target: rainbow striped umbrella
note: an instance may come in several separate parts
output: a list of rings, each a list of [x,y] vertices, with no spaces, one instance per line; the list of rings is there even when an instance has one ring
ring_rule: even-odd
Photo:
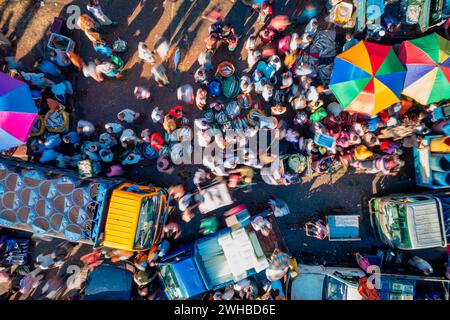
[[[407,71],[404,86],[402,94],[415,100],[421,104],[425,105],[450,99],[450,42],[436,33],[412,40],[403,42],[400,47],[398,54],[400,60],[405,66]]]
[[[12,78],[0,71],[0,152],[4,151],[23,144],[27,141],[30,132],[37,116],[38,111],[32,98],[30,90],[27,84],[18,80]]]
[[[374,115],[386,108],[400,101],[400,96],[404,81],[405,75],[405,70],[395,53],[392,47],[364,41],[361,41],[336,57],[330,82],[330,88],[340,103],[344,110],[361,113],[369,115]]]

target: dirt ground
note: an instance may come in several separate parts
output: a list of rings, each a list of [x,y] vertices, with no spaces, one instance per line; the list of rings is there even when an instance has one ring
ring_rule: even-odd
[[[78,76],[76,91],[78,103],[76,117],[86,119],[99,126],[116,119],[116,115],[122,108],[129,107],[148,116],[139,129],[162,130],[149,120],[151,109],[158,106],[166,111],[179,103],[176,96],[176,89],[180,84],[194,83],[193,75],[198,65],[196,61],[199,54],[203,49],[209,22],[200,17],[218,6],[227,21],[233,25],[241,39],[235,53],[229,53],[226,49],[216,57],[214,62],[229,60],[235,63],[239,75],[243,66],[241,54],[246,37],[257,30],[255,26],[256,16],[238,0],[235,4],[229,0],[180,0],[176,1],[148,0],[101,0],[106,14],[119,23],[118,27],[107,30],[107,39],[113,41],[119,38],[127,41],[130,50],[123,56],[126,62],[125,76],[122,80],[107,79],[103,84]],[[364,175],[336,174],[332,176],[324,175],[294,186],[284,187],[269,186],[261,182],[253,188],[251,193],[237,193],[233,195],[237,202],[244,202],[252,212],[256,212],[265,207],[269,196],[276,196],[288,202],[292,214],[279,220],[280,226],[291,253],[307,261],[311,260],[336,264],[352,261],[350,253],[356,251],[372,251],[381,246],[372,233],[366,206],[368,200],[373,194],[414,191],[414,174],[408,158],[409,165],[396,177],[384,177]],[[43,8],[31,0],[16,1],[0,0],[0,28],[9,35],[14,34],[17,40],[16,57],[28,65],[32,63],[46,41],[46,33],[55,15],[66,17],[65,8],[72,4],[81,5],[82,13],[86,12],[84,5],[87,1],[45,1]],[[321,241],[306,237],[302,229],[290,230],[289,224],[303,224],[308,218],[327,208],[343,207],[347,212],[361,214],[361,241],[347,242],[337,242]],[[169,70],[170,85],[160,89],[150,76],[150,66],[137,59],[137,43],[144,40],[151,48],[162,35],[169,40],[173,50],[178,46],[182,52],[182,63],[178,71]],[[150,182],[165,186],[191,179],[194,166],[184,166],[171,175],[162,175],[155,170],[154,162],[146,162],[128,170],[127,177],[138,182]],[[75,30],[73,37],[77,42],[80,54],[87,61],[99,58],[84,36]],[[274,8],[275,14],[301,12],[303,2],[292,0],[279,0]],[[132,93],[135,86],[145,86],[151,89],[152,97],[150,101],[137,101]],[[186,242],[199,236],[194,227],[184,225],[187,229],[192,228],[192,233],[186,236]],[[193,120],[200,112],[194,107],[187,107],[187,113]],[[435,254],[440,257],[441,252]]]

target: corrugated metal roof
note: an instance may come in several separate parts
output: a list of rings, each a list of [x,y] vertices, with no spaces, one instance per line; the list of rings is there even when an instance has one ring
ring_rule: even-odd
[[[124,250],[132,251],[134,246],[134,242],[136,234],[136,230],[140,212],[142,195],[119,190],[114,190],[112,194],[110,204],[108,209],[105,227],[105,234],[103,244],[104,246]]]

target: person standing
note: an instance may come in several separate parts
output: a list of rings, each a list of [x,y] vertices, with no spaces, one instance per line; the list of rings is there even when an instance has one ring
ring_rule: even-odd
[[[139,42],[138,47],[138,54],[139,58],[151,64],[155,64],[156,63],[155,52],[149,49],[147,45],[143,42]]]
[[[132,110],[128,108],[124,109],[117,114],[117,118],[121,121],[125,122],[130,124],[136,121],[141,115],[141,114]]]
[[[98,0],[90,0],[88,4],[87,5],[87,9],[96,19],[102,26],[115,26],[119,23],[111,21],[104,13],[100,4]]]
[[[162,87],[167,85],[170,83],[166,74],[166,69],[163,64],[159,64],[154,67],[151,72],[153,76],[159,87]]]

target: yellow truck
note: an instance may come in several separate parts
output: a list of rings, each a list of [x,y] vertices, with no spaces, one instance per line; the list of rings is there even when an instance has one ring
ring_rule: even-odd
[[[138,185],[119,179],[99,178],[101,177],[81,179],[74,171],[56,169],[47,166],[0,157],[0,228],[10,228],[63,239],[73,242],[87,243],[97,247],[105,247],[129,251],[145,251],[160,241],[163,227],[169,214],[168,194],[166,189],[150,185],[146,186]]]

